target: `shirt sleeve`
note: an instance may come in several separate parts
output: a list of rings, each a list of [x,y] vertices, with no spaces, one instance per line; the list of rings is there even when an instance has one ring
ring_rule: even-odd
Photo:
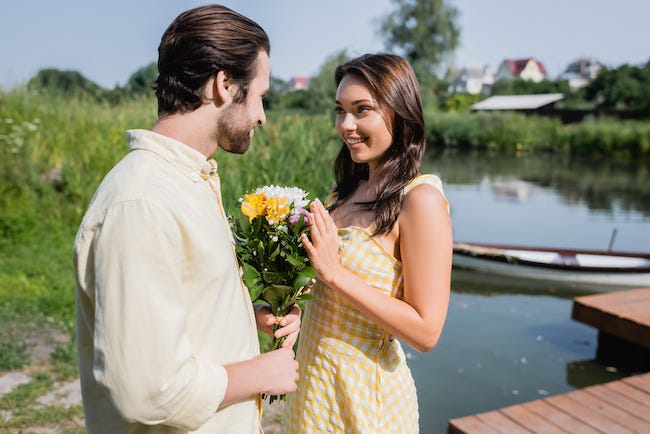
[[[227,375],[224,367],[196,356],[187,335],[187,313],[183,299],[182,269],[185,258],[182,229],[169,212],[158,205],[142,200],[120,202],[109,209],[95,235],[93,252],[94,258],[96,297],[93,373],[96,379],[107,391],[115,407],[127,421],[148,424],[164,424],[194,431],[215,413],[224,396],[227,385]]]

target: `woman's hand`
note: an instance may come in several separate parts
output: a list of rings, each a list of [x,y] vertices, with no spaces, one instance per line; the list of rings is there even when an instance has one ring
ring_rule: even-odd
[[[338,229],[329,214],[320,201],[316,199],[311,204],[310,208],[312,213],[309,219],[311,225],[310,232],[311,240],[303,233],[301,239],[307,251],[312,266],[315,270],[318,278],[329,286],[341,267],[339,259],[338,233]]]
[[[265,305],[257,305],[254,307],[255,311],[256,321],[259,330],[276,338],[286,337],[282,344],[282,348],[292,348],[297,340],[301,323],[301,311],[298,305],[294,304],[290,313],[283,317],[277,317],[273,315],[269,307]],[[273,329],[276,324],[280,327],[274,333]]]

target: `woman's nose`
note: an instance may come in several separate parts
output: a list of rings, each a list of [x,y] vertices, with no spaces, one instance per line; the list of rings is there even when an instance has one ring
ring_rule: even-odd
[[[346,130],[354,130],[356,127],[356,123],[355,119],[353,115],[349,113],[345,114],[343,119],[341,123],[341,127]]]

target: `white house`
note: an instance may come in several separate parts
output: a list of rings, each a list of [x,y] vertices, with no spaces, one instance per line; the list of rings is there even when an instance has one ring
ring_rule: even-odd
[[[452,74],[451,83],[449,89],[450,92],[464,92],[472,94],[477,94],[481,93],[486,94],[490,93],[491,87],[494,82],[494,69],[486,65],[484,68],[467,66],[463,67]]]
[[[598,75],[599,71],[603,67],[602,63],[594,58],[579,58],[569,64],[564,71],[559,77],[560,80],[568,80],[570,88],[574,90],[585,86]]]
[[[306,77],[293,77],[289,80],[288,85],[288,89],[291,91],[303,90],[307,90],[309,88],[310,82],[310,78]]]
[[[547,71],[542,63],[533,58],[527,58],[523,59],[505,59],[498,68],[495,78],[495,80],[506,79],[518,79],[529,80],[535,82],[539,82],[547,78]]]

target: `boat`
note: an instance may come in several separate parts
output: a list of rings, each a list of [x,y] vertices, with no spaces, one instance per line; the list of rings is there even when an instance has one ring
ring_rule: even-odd
[[[454,269],[470,270],[484,274],[500,276],[502,282],[507,279],[521,286],[526,281],[533,282],[536,286],[561,287],[598,291],[650,287],[650,254],[601,250],[591,250],[537,247],[461,242],[455,242],[453,248],[453,265]]]

